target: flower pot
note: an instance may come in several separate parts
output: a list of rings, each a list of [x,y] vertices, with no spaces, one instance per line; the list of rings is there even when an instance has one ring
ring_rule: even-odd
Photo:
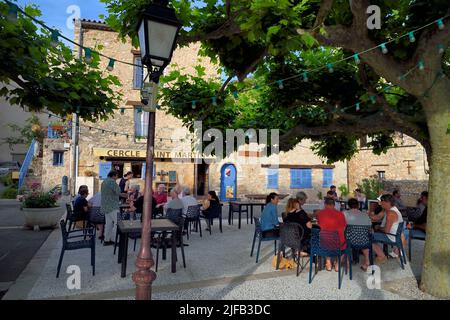
[[[59,206],[58,207],[46,208],[21,208],[24,214],[25,220],[25,226],[36,229],[51,227],[56,227],[63,216],[64,215],[64,211],[63,207]]]

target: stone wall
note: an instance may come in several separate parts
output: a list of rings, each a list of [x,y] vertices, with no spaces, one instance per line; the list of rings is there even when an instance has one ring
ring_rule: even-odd
[[[70,154],[69,150],[65,146],[65,142],[60,139],[44,139],[43,153],[42,162],[42,177],[41,179],[44,190],[48,190],[56,186],[61,184],[62,178],[64,175],[69,176],[70,160]],[[64,155],[63,166],[53,166],[53,151],[64,151]]]

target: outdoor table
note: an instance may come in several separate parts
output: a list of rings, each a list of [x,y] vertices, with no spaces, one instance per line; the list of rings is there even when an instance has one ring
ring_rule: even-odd
[[[122,220],[117,223],[117,225],[120,237],[119,244],[118,263],[121,263],[121,276],[122,278],[126,276],[127,259],[128,249],[128,233],[140,233],[142,229],[142,223],[138,220]],[[151,231],[170,232],[175,232],[179,230],[179,226],[178,226],[168,219],[156,219],[152,220]],[[176,242],[173,238],[172,243],[171,270],[173,274],[176,272]]]
[[[253,207],[256,206],[261,206],[261,211],[263,210],[265,205],[267,205],[263,202],[251,201],[232,201],[230,202],[229,211],[229,216],[228,221],[230,225],[231,223],[231,203],[239,205],[239,209],[240,211],[242,206],[250,207],[250,220],[252,225],[253,223]],[[239,220],[238,227],[240,230],[241,226],[241,214],[239,214]]]

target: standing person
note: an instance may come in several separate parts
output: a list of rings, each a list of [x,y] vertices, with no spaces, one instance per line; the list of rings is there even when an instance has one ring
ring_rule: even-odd
[[[386,194],[381,196],[381,205],[384,211],[383,220],[381,224],[380,232],[376,232],[372,235],[374,240],[386,240],[395,241],[395,235],[398,229],[399,223],[403,222],[402,215],[399,210],[395,205],[395,198],[391,194]],[[379,265],[387,261],[387,258],[384,253],[382,247],[374,242],[373,247],[374,252],[377,256],[376,261]],[[393,252],[389,255],[393,256],[401,254]],[[402,242],[404,239],[402,236]]]
[[[106,246],[115,244],[113,240],[115,236],[116,232],[117,224],[117,216],[119,212],[119,207],[121,192],[119,185],[115,182],[118,177],[118,172],[113,170],[108,173],[107,179],[102,182],[101,189],[101,208],[102,212],[105,216],[104,245]]]
[[[348,204],[349,210],[344,212],[345,217],[347,225],[356,225],[371,226],[372,223],[368,215],[363,213],[359,209],[359,203],[356,198],[352,198],[348,200]],[[367,271],[370,264],[369,255],[369,249],[363,249],[362,251],[365,259],[364,263],[360,266],[363,271]]]
[[[398,210],[402,210],[407,208],[406,207],[403,203],[402,198],[401,200],[401,195],[399,191],[400,190],[394,190],[392,194],[394,198],[394,203]]]
[[[279,228],[278,212],[277,208],[279,201],[279,197],[277,193],[271,192],[266,198],[266,204],[261,214],[261,227],[262,235],[265,237],[279,236],[280,233]]]
[[[354,193],[356,198],[360,205],[360,209],[364,209],[366,206],[366,197],[362,192],[360,188],[356,188]]]
[[[125,193],[128,192],[130,180],[133,176],[133,173],[130,171],[129,171],[122,177],[119,183],[119,185],[121,193]]]
[[[202,209],[203,215],[206,217],[207,225],[206,231],[210,231],[211,226],[210,225],[210,221],[208,218],[212,215],[218,214],[217,218],[219,215],[220,217],[221,207],[220,201],[215,191],[209,191],[207,197],[207,199],[201,209]],[[214,218],[217,216],[211,216]]]
[[[157,212],[158,214],[163,215],[163,208],[164,206],[167,202],[167,195],[165,191],[165,185],[163,184],[159,184],[157,188],[157,192],[154,193],[154,196],[156,200],[156,204]]]
[[[341,249],[341,250],[345,250],[346,248],[345,234],[344,233],[346,226],[346,220],[344,214],[340,211],[335,209],[335,202],[333,198],[325,198],[324,203],[326,207],[317,214],[317,221],[321,229],[327,231],[335,231],[338,233]],[[332,267],[331,258],[326,256],[326,270],[331,271]],[[336,272],[340,271],[336,262],[334,264]]]
[[[197,200],[191,195],[191,191],[189,187],[185,187],[184,189],[183,187],[183,196],[181,199],[181,200],[183,204],[183,214],[186,214],[187,212],[188,207],[193,206],[198,206],[199,204]]]

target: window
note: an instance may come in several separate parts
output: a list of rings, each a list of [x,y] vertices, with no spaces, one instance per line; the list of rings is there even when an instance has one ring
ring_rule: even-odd
[[[333,169],[329,168],[325,168],[324,170],[323,168],[323,187],[326,188],[330,187],[333,183]]]
[[[135,56],[133,62],[135,64],[133,72],[133,89],[140,89],[142,88],[143,80],[143,70],[142,66],[135,66],[137,65],[141,65],[141,57],[137,56]]]
[[[267,171],[267,189],[278,189],[278,169],[270,168],[268,168]]]
[[[291,184],[290,188],[312,188],[312,170],[310,169],[293,169],[295,168],[291,169]]]
[[[134,108],[134,113],[135,133],[136,138],[137,137],[146,138],[147,136],[148,131],[149,113],[145,112],[141,109]]]
[[[64,164],[64,151],[53,151],[53,166],[63,166]]]
[[[377,171],[379,179],[384,180],[385,178],[385,171]]]

